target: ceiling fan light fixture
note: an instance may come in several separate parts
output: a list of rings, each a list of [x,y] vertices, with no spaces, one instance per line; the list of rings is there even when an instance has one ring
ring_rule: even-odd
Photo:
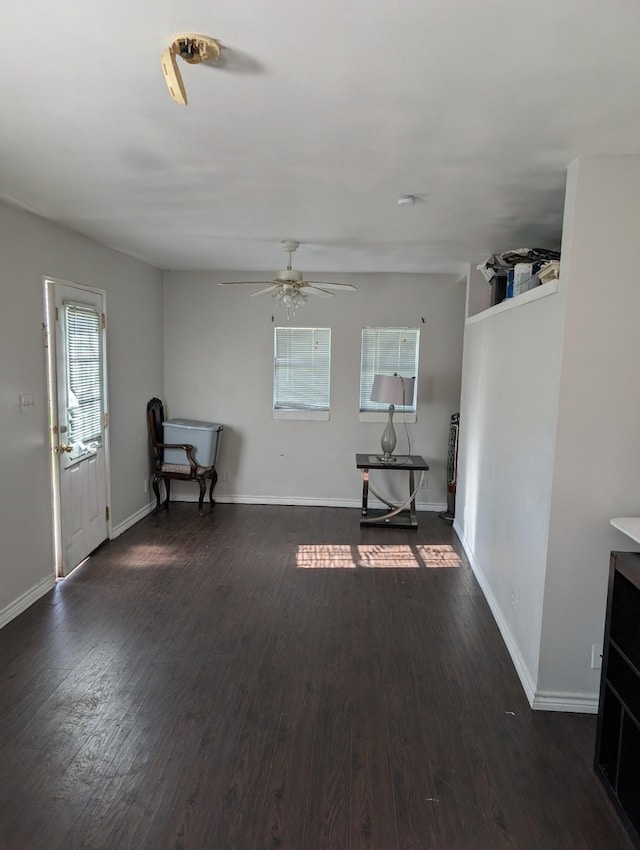
[[[286,282],[302,282],[302,272],[292,269],[290,265],[287,269],[279,271],[277,275],[277,279]]]
[[[285,284],[272,292],[272,299],[286,309],[288,320],[296,315],[296,311],[304,306],[309,297],[295,286],[289,286]]]
[[[309,295],[319,298],[331,298],[335,293],[331,290],[341,291],[357,289],[352,284],[323,282],[305,279],[302,272],[293,269],[291,265],[291,254],[298,248],[299,242],[292,240],[284,240],[280,243],[289,256],[289,261],[287,269],[279,271],[274,279],[267,281],[227,281],[219,282],[219,286],[246,285],[262,285],[267,284],[266,288],[252,294],[253,297],[271,293],[272,299],[286,309],[288,319],[295,315],[296,311],[306,304]]]

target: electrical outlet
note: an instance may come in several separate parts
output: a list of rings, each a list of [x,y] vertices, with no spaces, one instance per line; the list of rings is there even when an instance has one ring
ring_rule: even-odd
[[[143,481],[143,488],[144,492],[148,494],[149,492],[149,481],[146,477]]]
[[[224,471],[223,474],[223,482],[230,482],[231,478],[230,472],[228,471]]]
[[[603,646],[600,644],[593,644],[591,652],[591,669],[601,669],[602,663],[602,658]]]
[[[517,606],[518,598],[517,590],[513,589],[511,595],[511,608],[515,610]]]

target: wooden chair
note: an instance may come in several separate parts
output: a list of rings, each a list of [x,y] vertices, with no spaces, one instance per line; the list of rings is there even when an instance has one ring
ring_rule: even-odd
[[[155,472],[152,483],[153,488],[156,498],[156,506],[153,513],[157,513],[161,506],[159,482],[163,480],[165,487],[165,499],[163,506],[168,510],[170,503],[170,480],[194,481],[198,483],[200,491],[198,504],[200,516],[204,516],[203,505],[207,479],[211,481],[209,493],[211,508],[214,504],[213,491],[218,478],[215,466],[204,467],[198,466],[192,456],[193,444],[168,444],[163,442],[163,422],[165,421],[163,403],[159,398],[152,398],[147,405],[147,420],[149,436],[152,449]],[[164,462],[164,449],[180,449],[185,451],[185,464],[170,464]]]

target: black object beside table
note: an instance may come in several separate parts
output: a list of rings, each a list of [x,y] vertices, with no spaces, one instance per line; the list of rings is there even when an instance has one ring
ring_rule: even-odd
[[[361,526],[369,526],[417,528],[417,522],[415,498],[423,480],[424,472],[430,468],[422,457],[417,455],[401,456],[394,462],[383,462],[378,454],[358,454],[356,456],[356,466],[361,472],[363,485]],[[369,472],[374,469],[409,473],[409,495],[405,502],[399,505],[390,502],[376,491],[369,482]],[[369,490],[382,502],[387,506],[388,510],[368,510],[368,498]],[[415,482],[415,471],[420,473],[417,486]]]

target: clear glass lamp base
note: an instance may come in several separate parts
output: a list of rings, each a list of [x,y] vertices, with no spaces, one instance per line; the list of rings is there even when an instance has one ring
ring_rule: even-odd
[[[395,408],[392,403],[389,407],[389,419],[381,437],[381,445],[382,455],[380,459],[382,463],[393,463],[396,459],[392,456],[397,443],[396,433],[393,424],[393,417]]]

